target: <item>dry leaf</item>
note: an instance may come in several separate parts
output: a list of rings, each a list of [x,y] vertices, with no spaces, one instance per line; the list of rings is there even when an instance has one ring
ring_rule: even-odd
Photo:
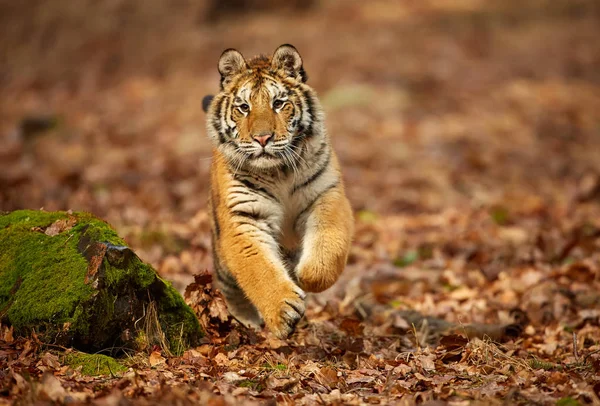
[[[36,387],[36,391],[39,397],[44,400],[48,400],[56,402],[63,402],[63,401],[67,395],[67,391],[63,387],[60,382],[52,373],[46,372],[43,376],[41,380],[40,385]]]
[[[149,358],[149,362],[151,367],[153,367],[165,363],[166,359],[162,356],[160,352],[156,351],[154,351],[150,354]]]
[[[316,379],[322,384],[331,388],[336,387],[339,381],[339,379],[337,375],[337,371],[332,368],[328,367],[322,367],[316,375]]]
[[[44,233],[49,236],[55,236],[63,232],[71,229],[76,223],[76,218],[71,216],[66,219],[61,219],[57,220],[48,227],[46,229]]]

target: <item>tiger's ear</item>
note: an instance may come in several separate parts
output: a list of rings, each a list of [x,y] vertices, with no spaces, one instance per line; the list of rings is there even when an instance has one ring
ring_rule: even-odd
[[[202,108],[204,112],[208,112],[210,105],[215,96],[212,95],[205,95],[202,101]]]
[[[287,75],[305,83],[308,78],[303,68],[303,64],[301,56],[294,46],[289,44],[285,44],[278,47],[274,53],[272,59],[272,68],[276,70],[284,70]]]
[[[224,51],[221,56],[219,60],[218,67],[219,72],[221,75],[221,86],[222,88],[231,80],[232,76],[239,73],[248,68],[248,66],[242,54],[238,51],[231,48]]]

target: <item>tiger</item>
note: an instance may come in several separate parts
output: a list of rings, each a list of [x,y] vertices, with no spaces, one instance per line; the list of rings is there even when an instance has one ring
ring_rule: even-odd
[[[353,212],[346,196],[339,163],[324,125],[324,113],[315,91],[307,83],[307,77],[300,54],[294,46],[284,43],[270,56],[261,55],[248,60],[236,49],[225,49],[218,62],[220,92],[203,100],[203,107],[206,112],[207,132],[212,148],[208,209],[211,226],[215,281],[226,302],[230,314],[243,325],[257,329],[266,326],[277,338],[287,338],[304,315],[306,292],[321,292],[336,283],[346,264],[354,228]]]

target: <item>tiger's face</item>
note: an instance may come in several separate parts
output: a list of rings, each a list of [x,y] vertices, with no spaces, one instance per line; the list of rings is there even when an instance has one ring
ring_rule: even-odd
[[[221,92],[209,103],[208,132],[217,147],[234,168],[252,170],[265,170],[288,166],[294,167],[299,157],[299,150],[302,140],[316,118],[313,108],[317,98],[311,88],[305,85],[306,75],[303,69],[301,57],[292,45],[282,45],[275,52],[272,58],[261,56],[248,61],[237,51],[232,49],[226,50],[222,55],[219,62],[219,71],[221,75]]]

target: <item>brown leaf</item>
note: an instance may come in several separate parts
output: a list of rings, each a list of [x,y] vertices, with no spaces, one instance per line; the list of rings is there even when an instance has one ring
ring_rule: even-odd
[[[322,367],[316,375],[317,381],[322,384],[331,388],[336,387],[339,381],[336,370],[330,367]]]
[[[203,328],[211,337],[214,342],[220,342],[217,340],[226,337],[229,332],[233,330],[233,319],[229,314],[225,301],[219,292],[213,288],[212,278],[212,274],[206,270],[194,276],[194,282],[186,287],[185,296],[186,303],[194,310]]]
[[[434,354],[429,354],[427,355],[420,355],[416,356],[416,360],[421,364],[422,368],[426,371],[434,371],[436,368],[434,363],[435,359],[436,358]]]
[[[9,344],[13,342],[14,341],[13,332],[13,326],[9,326],[11,327],[5,327],[4,329],[3,340],[7,343]]]
[[[209,304],[209,313],[211,317],[216,318],[222,322],[226,322],[229,317],[229,313],[225,301],[219,297],[215,297]]]
[[[354,336],[358,336],[362,335],[364,329],[364,325],[358,319],[350,317],[346,317],[342,319],[339,328],[347,334]]]
[[[455,334],[443,336],[440,340],[440,345],[446,349],[446,353],[443,354],[441,358],[443,363],[457,362],[462,359],[462,354],[466,345],[468,344],[469,340],[465,337]]]
[[[71,216],[66,219],[61,219],[57,220],[48,227],[46,229],[44,233],[49,236],[55,236],[63,232],[71,229],[76,223],[76,218]]]
[[[57,370],[60,368],[60,364],[58,360],[58,356],[55,355],[49,352],[46,352],[41,358],[41,360],[42,364],[55,370]]]
[[[43,376],[39,386],[37,386],[36,389],[38,396],[43,400],[49,400],[55,402],[63,402],[63,401],[67,395],[67,391],[63,387],[60,382],[52,373],[46,372]]]
[[[463,347],[467,345],[469,341],[466,337],[456,334],[452,334],[450,335],[446,335],[441,337],[440,341],[440,345],[448,350],[452,350],[454,349]]]
[[[149,362],[152,367],[165,363],[166,359],[162,357],[161,353],[157,351],[153,351],[150,355],[149,358]]]
[[[16,386],[20,391],[22,393],[26,390],[28,389],[29,385],[25,379],[24,380],[23,376],[16,372],[11,368],[10,369],[10,373],[15,381],[16,382]]]
[[[297,379],[289,378],[278,378],[272,375],[270,375],[265,382],[267,388],[272,389],[276,391],[286,392],[295,386],[296,386],[299,381]]]
[[[369,376],[353,374],[353,375],[348,376],[345,380],[346,384],[363,383],[369,383],[375,380],[377,378],[374,376]]]
[[[593,269],[588,263],[581,261],[570,264],[564,272],[566,276],[572,280],[577,281],[583,283],[591,283],[596,279],[598,275],[598,271]]]

